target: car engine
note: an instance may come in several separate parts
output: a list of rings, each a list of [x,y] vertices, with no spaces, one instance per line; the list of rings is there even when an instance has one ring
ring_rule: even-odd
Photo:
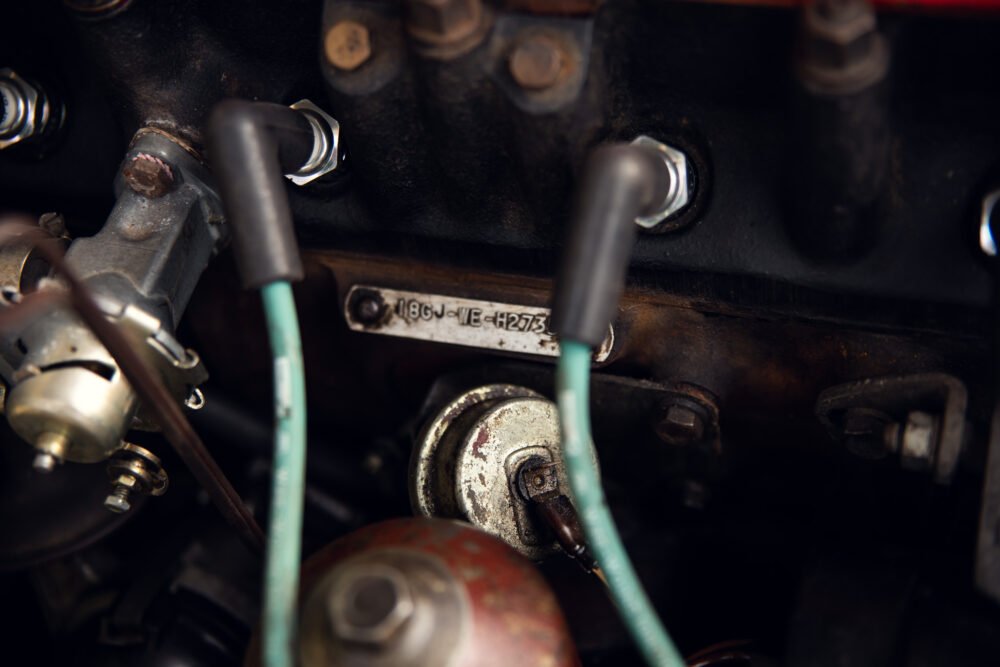
[[[0,595],[4,611],[4,664],[193,667],[592,667],[996,667],[1000,657],[1000,273],[994,222],[1000,222],[1000,4],[998,0],[43,0],[7,4],[0,65]]]

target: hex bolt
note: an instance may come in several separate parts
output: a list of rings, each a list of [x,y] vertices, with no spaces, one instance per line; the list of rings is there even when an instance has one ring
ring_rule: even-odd
[[[328,62],[337,69],[344,71],[353,71],[369,60],[372,56],[372,52],[369,29],[356,21],[342,20],[333,25],[326,34],[324,41],[324,50]]]
[[[481,24],[483,13],[481,0],[408,0],[406,4],[407,18],[407,30],[420,41],[437,45],[449,45],[462,41],[474,34]]]
[[[138,486],[139,482],[133,475],[120,475],[114,484],[113,491],[104,499],[104,507],[110,511],[119,514],[127,512],[131,509],[130,497],[133,490]]]
[[[681,404],[674,404],[668,408],[665,416],[656,426],[657,433],[664,441],[674,445],[685,445],[699,442],[703,439],[705,431],[705,425],[703,417],[691,407]]]
[[[401,629],[415,611],[414,601],[404,573],[388,565],[370,565],[356,564],[345,569],[330,591],[327,601],[327,611],[334,636],[344,641],[378,645],[391,640]]]
[[[147,198],[153,199],[161,197],[168,193],[174,186],[174,177],[170,166],[158,157],[145,153],[138,153],[122,171],[123,177],[127,185],[135,192]]]
[[[555,41],[542,35],[536,35],[520,42],[511,54],[508,63],[510,73],[515,82],[523,88],[536,91],[547,89],[559,82],[564,70],[565,58],[561,48]]]

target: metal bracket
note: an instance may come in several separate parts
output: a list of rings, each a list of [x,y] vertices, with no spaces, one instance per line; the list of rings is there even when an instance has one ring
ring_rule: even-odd
[[[886,416],[887,432],[911,427],[914,413],[929,413],[938,417],[938,423],[931,439],[931,445],[925,453],[928,462],[933,462],[934,478],[937,483],[946,484],[952,480],[966,440],[967,389],[963,383],[951,375],[940,373],[926,373],[901,376],[872,378],[833,387],[821,393],[816,404],[816,415],[835,439],[843,439],[851,433],[846,418],[852,409],[874,411]],[[906,456],[905,443],[902,454]]]

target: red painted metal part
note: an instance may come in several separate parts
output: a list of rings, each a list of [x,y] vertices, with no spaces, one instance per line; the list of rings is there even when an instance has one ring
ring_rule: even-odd
[[[440,519],[407,518],[391,520],[365,527],[327,546],[309,558],[303,567],[301,589],[302,599],[337,564],[348,558],[386,549],[394,551],[412,551],[437,558],[466,590],[472,617],[470,641],[465,642],[462,655],[453,664],[458,667],[579,667],[580,663],[560,607],[547,583],[533,564],[501,541],[462,522]],[[247,665],[255,665],[256,640],[248,653]]]
[[[532,563],[499,540],[464,523],[440,519],[408,518],[387,521],[363,528],[323,549],[308,560],[303,571],[303,590],[323,576],[335,563],[352,556],[378,549],[411,550],[436,557],[466,586],[473,617],[473,636],[457,665],[464,667],[487,667],[534,666],[569,667],[580,665],[558,602],[544,579]]]

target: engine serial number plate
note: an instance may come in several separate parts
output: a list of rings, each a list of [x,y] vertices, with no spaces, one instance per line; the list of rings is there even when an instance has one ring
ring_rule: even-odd
[[[559,351],[557,339],[550,329],[550,310],[544,307],[528,306],[355,284],[349,291],[345,303],[345,317],[352,330],[514,353],[556,357]],[[614,342],[614,330],[610,326],[608,335],[594,354],[594,362],[604,362],[610,355]]]

